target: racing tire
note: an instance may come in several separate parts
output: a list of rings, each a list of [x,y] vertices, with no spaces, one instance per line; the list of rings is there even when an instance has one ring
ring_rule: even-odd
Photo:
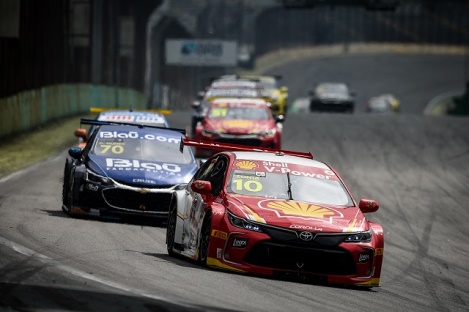
[[[176,225],[177,219],[177,204],[175,203],[175,199],[173,196],[174,203],[171,203],[169,210],[167,223],[166,232],[166,239],[167,251],[169,256],[175,256],[174,248],[175,242]]]
[[[69,159],[66,159],[64,169],[63,177],[62,196],[62,209],[65,213],[69,214],[69,212],[67,209],[70,205],[69,200],[70,178],[70,163]]]
[[[211,215],[207,214],[205,218],[202,226],[199,245],[198,260],[199,265],[206,266],[207,266],[207,263],[209,247],[211,232]]]

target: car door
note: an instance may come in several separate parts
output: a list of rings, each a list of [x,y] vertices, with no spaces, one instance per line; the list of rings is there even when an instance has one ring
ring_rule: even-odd
[[[197,251],[200,229],[201,229],[206,210],[208,207],[201,194],[197,193],[192,190],[190,185],[197,180],[210,181],[212,184],[212,195],[217,196],[223,186],[223,182],[226,171],[228,160],[226,156],[222,155],[216,155],[204,163],[204,164],[189,183],[185,191],[188,199],[186,202],[186,209],[188,216],[185,220],[184,227],[185,238],[183,240],[185,249],[191,256],[195,257]]]

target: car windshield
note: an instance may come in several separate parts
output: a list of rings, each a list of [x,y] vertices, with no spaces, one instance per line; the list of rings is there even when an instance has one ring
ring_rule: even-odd
[[[259,81],[258,84],[264,89],[270,90],[274,89],[276,89],[278,88],[275,82],[265,81]]]
[[[253,196],[276,199],[290,199],[298,201],[337,206],[353,206],[352,199],[339,179],[330,179],[313,177],[309,176],[297,175],[298,171],[292,171],[292,174],[288,173],[270,172],[262,172],[243,170],[232,170],[227,189],[228,192],[242,195]],[[289,189],[289,179],[291,184]]]
[[[317,87],[316,92],[318,94],[340,94],[347,95],[348,93],[348,89],[346,85],[342,84],[322,84]]]
[[[206,98],[228,97],[240,97],[255,98],[260,96],[260,92],[258,89],[242,88],[236,88],[218,89],[214,88],[209,90],[206,95]]]
[[[375,99],[377,100],[373,100],[370,104],[370,110],[376,112],[391,112],[391,107],[389,102],[385,99]]]
[[[93,153],[100,156],[125,158],[130,159],[136,159],[149,161],[168,162],[184,164],[194,163],[194,159],[188,147],[184,147],[183,154],[179,150],[179,140],[174,139],[160,140],[139,139],[131,138],[97,138],[94,146]]]
[[[239,107],[213,107],[209,110],[208,114],[209,118],[214,119],[219,119],[232,120],[236,119],[251,120],[268,120],[270,116],[266,108],[260,107],[253,107],[241,106]]]

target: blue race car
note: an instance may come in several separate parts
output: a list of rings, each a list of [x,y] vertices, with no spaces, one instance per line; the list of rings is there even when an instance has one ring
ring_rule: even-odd
[[[81,120],[82,124],[89,124],[96,127],[84,148],[76,147],[71,148],[65,164],[62,195],[63,199],[62,209],[71,216],[86,215],[104,217],[112,217],[128,215],[139,215],[166,218],[171,204],[175,204],[175,191],[184,188],[198,168],[197,162],[190,147],[184,147],[182,154],[179,149],[181,140],[184,136],[185,130],[91,120]]]
[[[134,124],[169,128],[169,124],[164,114],[168,114],[171,112],[167,110],[150,110],[142,111],[124,110],[110,109],[91,107],[90,110],[91,113],[99,113],[95,120],[103,121]],[[88,131],[82,128],[76,130],[74,135],[81,139],[80,140],[77,146],[83,148],[84,148],[89,137],[96,126],[92,126]]]

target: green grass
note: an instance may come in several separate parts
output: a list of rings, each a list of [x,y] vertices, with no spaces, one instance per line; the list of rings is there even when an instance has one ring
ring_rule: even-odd
[[[3,138],[0,142],[0,178],[39,162],[53,156],[57,155],[68,147],[72,146],[79,141],[74,135],[74,131],[80,126],[80,118],[84,117],[89,118],[94,118],[94,116],[88,115],[65,118],[49,123],[44,126],[22,134],[16,135],[10,138]]]

